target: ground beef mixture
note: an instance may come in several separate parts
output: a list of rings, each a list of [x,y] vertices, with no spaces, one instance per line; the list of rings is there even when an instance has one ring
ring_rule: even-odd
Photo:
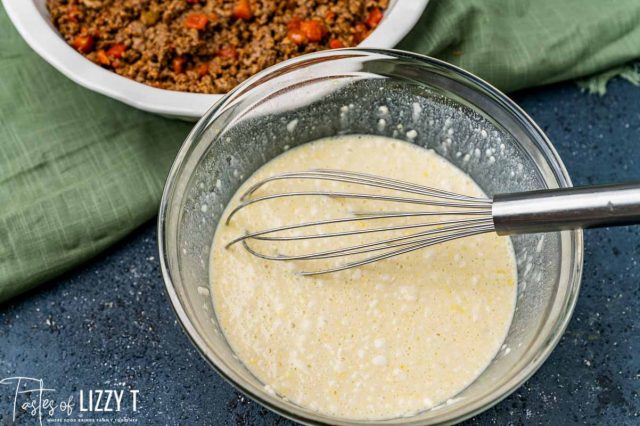
[[[225,93],[240,82],[259,71],[280,61],[302,54],[325,49],[355,46],[361,41],[379,24],[389,0],[46,0],[53,23],[68,43],[92,61],[121,75],[152,86],[173,90],[206,93]]]

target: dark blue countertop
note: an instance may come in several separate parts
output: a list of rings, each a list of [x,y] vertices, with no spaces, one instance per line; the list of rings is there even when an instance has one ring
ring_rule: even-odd
[[[43,425],[50,419],[99,422],[136,420],[137,424],[202,425],[275,425],[291,423],[243,397],[214,373],[194,349],[176,321],[164,291],[157,254],[155,224],[149,223],[117,246],[86,265],[0,308],[0,379],[16,376],[43,379],[42,386],[56,390],[43,392],[43,398],[54,399],[57,409],[52,418],[43,412]],[[640,327],[640,227],[587,231],[583,285],[575,313],[562,341],[539,371],[517,391],[490,410],[467,422],[471,425],[500,424],[598,424],[625,425],[640,424]],[[585,95],[572,82],[516,94],[515,99],[539,123],[556,146],[576,185],[640,179],[640,89],[621,81],[614,81],[605,97]],[[88,408],[88,391],[109,389],[124,390],[120,412],[79,411]],[[0,424],[11,424],[16,382],[0,385]],[[38,424],[38,418],[16,409],[16,424]],[[70,416],[60,412],[60,402],[71,397],[74,406]],[[137,392],[137,411],[133,411],[132,390]],[[17,395],[18,406],[27,400],[25,394]],[[83,390],[82,408],[78,393]],[[104,396],[97,408],[104,408]],[[109,408],[116,408],[112,397]]]

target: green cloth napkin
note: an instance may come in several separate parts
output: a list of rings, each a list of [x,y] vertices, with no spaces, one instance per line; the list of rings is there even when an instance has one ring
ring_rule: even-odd
[[[55,70],[33,52],[14,29],[4,10],[0,7],[0,302],[5,300],[65,271],[105,249],[155,214],[165,177],[178,148],[191,127],[189,123],[171,120],[136,110],[119,102],[80,87]]]
[[[28,48],[11,25],[4,10],[0,6],[0,302],[27,290],[94,256],[155,215],[164,180],[172,160],[191,125],[145,113],[79,87],[53,69]],[[432,0],[418,25],[398,47],[444,59],[481,76],[505,91],[579,77],[611,68],[640,57],[640,0],[605,2],[598,0]]]
[[[634,0],[431,0],[424,14],[412,32],[399,44],[398,48],[430,55],[459,66],[479,76],[504,91],[509,91],[561,81],[601,72],[636,59],[640,58],[640,0]]]

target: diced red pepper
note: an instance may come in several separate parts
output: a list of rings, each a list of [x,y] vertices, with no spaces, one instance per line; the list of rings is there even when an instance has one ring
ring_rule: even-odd
[[[289,22],[287,23],[287,27],[289,31],[294,30],[299,30],[300,28],[301,21],[302,21],[300,17],[296,16],[293,16]]]
[[[379,24],[383,17],[383,14],[379,8],[373,8],[369,13],[366,22],[369,28],[375,28]]]
[[[307,43],[307,38],[305,34],[305,33],[298,29],[293,29],[295,30],[289,30],[287,36],[288,39],[292,42],[297,45],[302,45]]]
[[[199,30],[203,30],[206,26],[208,22],[208,19],[206,15],[199,13],[193,13],[188,15],[184,22],[184,24],[187,28]]]
[[[252,13],[251,6],[248,0],[237,0],[234,5],[233,10],[233,16],[238,19],[248,20],[252,18]]]
[[[89,53],[93,49],[94,43],[94,38],[90,35],[77,35],[72,42],[72,46],[77,50],[83,53]]]
[[[229,59],[234,59],[234,60],[238,58],[238,52],[236,48],[232,46],[222,47],[218,52],[218,56],[222,58]]]
[[[202,77],[208,74],[209,68],[208,62],[207,64],[206,62],[198,65],[196,70],[199,77]]]
[[[111,62],[107,54],[104,50],[101,49],[96,52],[96,58],[98,62],[99,63],[103,65],[110,65]]]
[[[337,39],[331,39],[329,42],[329,47],[332,49],[343,48],[344,46],[343,42],[341,40]]]
[[[320,41],[326,33],[326,29],[323,24],[319,21],[315,20],[305,20],[300,23],[300,29],[305,35],[309,41],[316,42]]]
[[[113,45],[107,50],[108,57],[109,56],[116,59],[123,58],[122,57],[127,48],[127,46],[121,43],[117,43]]]
[[[172,69],[175,74],[180,74],[184,72],[184,68],[186,63],[186,58],[181,56],[176,56],[172,61]]]

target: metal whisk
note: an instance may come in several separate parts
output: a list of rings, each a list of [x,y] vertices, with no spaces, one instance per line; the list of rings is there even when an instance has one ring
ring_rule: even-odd
[[[353,212],[347,217],[299,223],[250,232],[231,241],[227,247],[240,242],[252,254],[263,259],[278,261],[313,260],[358,256],[356,260],[348,261],[337,266],[313,271],[299,272],[303,275],[314,275],[335,272],[367,264],[461,238],[492,232],[502,235],[543,232],[640,223],[640,184],[620,184],[545,190],[495,195],[492,199],[467,196],[407,182],[368,174],[336,170],[312,170],[279,174],[260,181],[251,187],[242,195],[240,204],[231,211],[226,221],[227,225],[237,212],[254,204],[287,197],[301,197],[318,196],[335,198],[373,200],[383,203],[397,203],[427,206],[432,210]],[[364,243],[306,254],[269,254],[258,251],[248,243],[253,240],[274,242],[299,241],[411,230],[412,228],[420,231]],[[389,190],[390,194],[371,194],[355,192],[335,192],[327,190],[282,192],[253,197],[258,190],[271,182],[282,180],[305,180],[309,179],[347,183],[365,187]],[[333,232],[311,232],[301,235],[290,235],[289,231],[362,221],[382,221],[392,219],[425,217],[425,221],[359,229],[341,230]]]

